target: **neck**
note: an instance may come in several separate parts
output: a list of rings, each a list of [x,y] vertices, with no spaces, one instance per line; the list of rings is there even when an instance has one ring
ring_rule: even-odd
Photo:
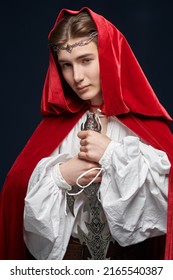
[[[90,104],[90,108],[89,111],[92,112],[97,112],[98,109],[102,110],[103,103],[102,105],[94,105]]]

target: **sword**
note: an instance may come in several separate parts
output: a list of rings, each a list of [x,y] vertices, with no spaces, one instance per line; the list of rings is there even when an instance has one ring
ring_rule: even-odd
[[[84,207],[84,211],[88,211],[90,215],[89,222],[85,222],[88,231],[87,235],[81,228],[78,224],[78,233],[81,244],[86,244],[91,256],[90,260],[108,260],[106,257],[110,242],[113,241],[110,232],[106,232],[106,228],[107,222],[102,206],[98,198],[98,194],[100,185],[99,183],[91,183],[88,187],[82,188],[86,198]],[[87,118],[84,124],[81,125],[81,130],[92,130],[96,131],[100,133],[102,128],[99,118],[97,113],[87,112]],[[67,197],[67,203],[70,210],[74,216],[74,209],[73,211],[75,199],[74,192],[76,193],[81,192],[81,188],[77,186],[74,186],[72,191],[68,192]]]

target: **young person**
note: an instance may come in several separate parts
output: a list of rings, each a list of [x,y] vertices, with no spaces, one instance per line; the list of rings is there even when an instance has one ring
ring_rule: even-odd
[[[172,259],[173,255],[172,241],[172,155],[173,147],[172,134],[169,128],[171,118],[156,97],[125,38],[117,28],[104,18],[85,7],[78,11],[62,10],[49,36],[50,56],[50,62],[43,91],[42,103],[41,107],[44,118],[17,159],[8,175],[2,192],[1,203],[1,255],[3,259],[26,259],[32,257],[39,259],[146,259],[159,258]]]

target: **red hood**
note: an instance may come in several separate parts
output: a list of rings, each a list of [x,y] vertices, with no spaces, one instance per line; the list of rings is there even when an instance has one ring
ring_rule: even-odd
[[[125,38],[119,30],[111,23],[102,16],[97,14],[85,6],[79,11],[73,11],[65,9],[61,10],[53,28],[50,32],[49,36],[59,21],[63,18],[65,14],[76,14],[83,10],[88,11],[96,25],[98,30],[98,43],[100,67],[100,71],[104,104],[103,109],[107,116],[125,114],[130,112],[137,113],[147,116],[151,116],[158,117],[163,116],[166,120],[171,120],[171,118],[158,100],[131,49]],[[65,111],[68,111],[74,113],[79,111],[84,104],[88,106],[86,102],[80,100],[72,90],[68,87],[68,92],[64,93],[61,75],[58,71],[52,54],[50,51],[50,59],[49,66],[44,86],[42,98],[41,109],[42,114],[45,115],[49,114],[57,115]]]
[[[27,259],[29,254],[25,252],[25,245],[23,239],[23,217],[24,199],[27,189],[29,179],[36,164],[43,158],[49,156],[62,141],[77,122],[89,105],[77,98],[75,93],[70,90],[64,94],[62,82],[51,53],[50,54],[50,62],[44,86],[42,100],[41,108],[44,118],[32,135],[10,170],[5,181],[0,198],[0,259]],[[88,11],[98,27],[98,41],[102,86],[104,101],[104,110],[107,115],[117,115],[120,121],[123,123],[149,144],[156,148],[166,152],[173,167],[173,137],[166,120],[172,120],[159,102],[141,69],[129,46],[124,37],[112,24],[101,16],[93,12],[87,8],[82,8]],[[169,184],[167,234],[166,250],[165,259],[173,259],[173,170],[172,168],[169,177]],[[59,15],[55,25],[63,17],[65,13],[79,13],[76,11],[62,10]]]

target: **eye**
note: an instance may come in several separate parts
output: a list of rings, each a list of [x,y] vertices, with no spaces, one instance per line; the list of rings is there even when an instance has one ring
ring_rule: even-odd
[[[62,63],[64,64],[60,64],[62,70],[63,70],[67,69],[71,67],[71,64],[69,63]]]
[[[90,63],[92,59],[90,58],[84,58],[83,60],[82,58],[82,63],[85,64],[86,64]]]

